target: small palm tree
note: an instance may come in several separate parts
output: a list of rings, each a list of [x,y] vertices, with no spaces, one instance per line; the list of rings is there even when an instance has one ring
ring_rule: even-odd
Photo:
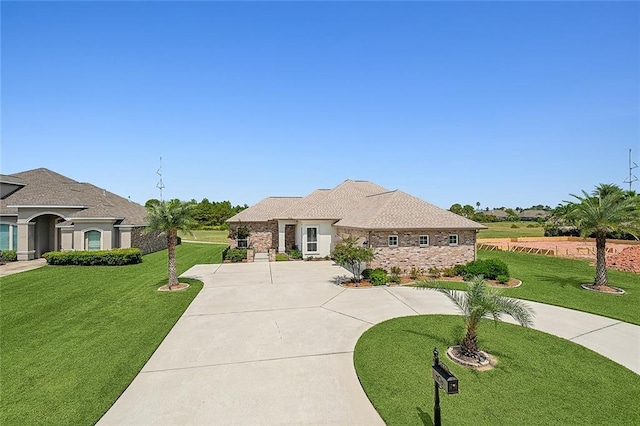
[[[640,196],[628,196],[620,188],[605,184],[596,188],[591,196],[582,190],[583,196],[571,194],[580,203],[574,203],[567,215],[569,219],[580,231],[583,238],[593,234],[596,240],[596,274],[593,285],[596,289],[605,290],[610,289],[606,269],[606,239],[608,234],[618,231],[629,233],[637,238],[640,227]]]
[[[169,290],[178,283],[175,252],[177,244],[177,238],[178,231],[184,231],[190,234],[195,224],[191,216],[191,210],[193,205],[189,203],[184,203],[177,199],[167,201],[161,201],[147,206],[147,231],[159,231],[167,235]]]
[[[477,341],[479,321],[483,318],[492,318],[495,322],[500,321],[500,314],[506,314],[511,316],[524,327],[532,326],[533,310],[522,301],[501,296],[498,289],[490,288],[482,276],[474,276],[469,283],[469,289],[465,292],[453,291],[449,289],[437,289],[444,294],[460,309],[465,321],[465,335],[460,345],[462,353],[466,356],[481,359]]]

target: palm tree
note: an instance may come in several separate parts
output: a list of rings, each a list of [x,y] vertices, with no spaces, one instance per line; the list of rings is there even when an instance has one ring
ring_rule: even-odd
[[[533,310],[522,301],[501,296],[498,289],[490,288],[482,276],[474,276],[470,282],[468,291],[462,292],[441,288],[437,289],[444,294],[460,309],[465,321],[465,335],[460,345],[461,350],[463,355],[477,359],[481,358],[477,340],[479,322],[483,318],[492,318],[495,322],[500,321],[500,314],[506,314],[511,316],[522,326],[528,327],[532,325]]]
[[[611,290],[607,277],[606,266],[606,239],[608,234],[618,231],[626,232],[637,238],[640,230],[640,197],[636,196],[629,197],[619,188],[614,185],[604,184],[596,188],[592,195],[587,194],[583,189],[583,196],[571,194],[580,203],[574,203],[573,207],[568,213],[568,218],[580,231],[583,237],[594,235],[596,242],[596,274],[593,285],[598,290]]]
[[[177,237],[178,231],[184,231],[190,234],[195,224],[191,216],[191,210],[194,206],[189,203],[184,203],[177,199],[167,201],[161,201],[147,206],[147,232],[154,231],[158,231],[167,235],[169,290],[178,283],[175,252],[177,243]]]

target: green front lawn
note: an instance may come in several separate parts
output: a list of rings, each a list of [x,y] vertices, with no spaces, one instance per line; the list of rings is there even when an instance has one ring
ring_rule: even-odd
[[[50,266],[2,278],[0,286],[1,312],[0,354],[2,361],[0,376],[0,424],[13,425],[41,424],[82,425],[95,423],[127,387],[202,287],[201,281],[188,280],[192,287],[185,292],[161,293],[156,289],[167,282],[167,254],[166,250],[144,256],[142,264],[119,267],[94,267]],[[178,273],[182,273],[195,264],[220,262],[223,246],[191,244],[183,244],[177,248]]]
[[[602,294],[585,290],[580,287],[581,284],[594,282],[595,266],[590,266],[588,260],[579,260],[556,257],[510,252],[478,250],[478,257],[482,259],[491,258],[499,258],[508,264],[511,275],[523,281],[523,285],[517,288],[505,289],[503,295],[550,304],[588,312],[640,325],[640,274],[608,270],[609,284],[624,289],[627,294],[621,295]],[[440,286],[462,290],[467,290],[466,283],[440,282]]]
[[[179,237],[185,240],[203,242],[208,242],[224,244],[228,244],[228,238],[229,230],[194,230],[191,235],[183,232],[179,232]]]
[[[434,384],[431,373],[433,347],[439,348],[441,359],[459,379],[459,395],[449,395],[439,392],[443,425],[625,425],[640,424],[640,391],[637,374],[579,345],[538,331],[504,323],[495,326],[485,319],[481,324],[479,337],[480,347],[498,358],[497,367],[490,371],[478,372],[453,364],[445,355],[447,347],[458,342],[463,331],[463,319],[456,316],[432,315],[396,318],[374,326],[361,336],[355,348],[354,362],[358,376],[367,395],[386,423],[391,426],[433,425]]]
[[[489,238],[500,238],[523,237],[544,237],[544,228],[536,222],[530,222],[524,221],[522,222],[505,222],[483,223],[489,228],[484,230],[480,230],[477,236],[478,239]],[[534,225],[536,227],[527,227],[530,225]],[[511,227],[515,224],[515,228]]]

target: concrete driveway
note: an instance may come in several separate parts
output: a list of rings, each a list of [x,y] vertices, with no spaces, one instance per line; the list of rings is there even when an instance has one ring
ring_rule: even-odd
[[[337,277],[348,275],[347,271],[328,261],[206,265],[197,265],[182,276],[203,280],[204,287],[133,382],[98,424],[103,425],[373,425],[384,424],[362,391],[353,366],[353,350],[360,335],[372,325],[391,318],[419,314],[458,314],[457,310],[445,296],[439,293],[400,287],[359,289],[346,289],[334,284]],[[600,353],[640,374],[640,327],[581,312],[530,302],[537,313],[534,328],[566,338]]]

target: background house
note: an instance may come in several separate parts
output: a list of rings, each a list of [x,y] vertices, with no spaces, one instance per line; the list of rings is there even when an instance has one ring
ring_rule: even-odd
[[[155,234],[144,234],[146,208],[143,206],[88,183],[81,183],[44,168],[39,168],[10,175],[0,175],[0,250],[11,249],[17,252],[18,260],[29,260],[40,257],[48,251],[65,250],[94,250],[118,248],[139,247],[144,254],[166,248],[166,240]]]
[[[485,226],[426,202],[401,191],[390,191],[372,182],[347,180],[332,189],[319,189],[304,197],[269,197],[228,219],[232,237],[229,242],[231,247],[251,247],[258,253],[271,251],[284,252],[294,247],[300,249],[304,257],[329,257],[336,243],[347,236],[356,236],[362,244],[373,248],[377,258],[369,266],[389,269],[395,265],[408,272],[411,268],[446,267],[459,263],[465,263],[476,258],[476,232]],[[235,238],[240,228],[246,228],[249,232],[248,240]]]

